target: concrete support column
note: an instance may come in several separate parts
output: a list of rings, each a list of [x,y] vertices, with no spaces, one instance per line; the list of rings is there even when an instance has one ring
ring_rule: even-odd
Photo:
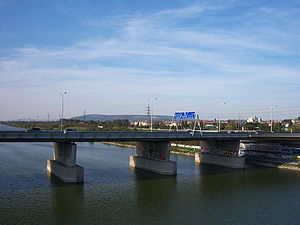
[[[54,142],[54,160],[68,166],[75,166],[76,162],[76,158],[77,146],[75,143],[61,142]]]
[[[239,140],[210,140],[208,141],[200,141],[201,151],[201,153],[196,153],[195,156],[195,162],[202,163],[217,165],[233,168],[245,168],[245,158],[243,157],[238,157],[239,146],[240,142]]]
[[[167,141],[143,141],[137,142],[136,149],[136,156],[130,156],[130,166],[133,167],[142,169],[150,171],[156,173],[164,175],[175,175],[177,172],[177,163],[169,160],[170,154],[170,143]]]
[[[62,180],[66,182],[83,182],[84,180],[84,168],[77,165],[76,164],[76,158],[77,146],[75,143],[65,142],[54,142],[54,157],[53,161],[52,159],[47,160],[47,171],[56,176]]]

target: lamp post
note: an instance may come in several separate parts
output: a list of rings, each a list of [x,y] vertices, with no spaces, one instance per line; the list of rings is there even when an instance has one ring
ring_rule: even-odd
[[[64,106],[64,95],[66,95],[66,92],[62,92],[64,93],[60,93],[62,99],[61,100],[61,111],[62,109],[61,114],[61,131],[63,131],[63,120]]]
[[[221,124],[220,115],[220,111],[219,109],[218,116],[219,123],[218,128],[218,132],[222,131],[221,130]],[[216,104],[220,105],[224,105],[227,103],[225,102],[219,102]]]
[[[273,109],[277,108],[277,106],[275,105],[270,106],[269,107],[271,110],[271,132],[273,132]]]
[[[150,124],[150,130],[152,133],[153,129],[153,105],[154,101],[155,101],[159,98],[155,97],[157,98],[148,99],[148,101],[151,101],[151,109]]]
[[[238,114],[237,128],[238,132],[240,129],[240,111]]]

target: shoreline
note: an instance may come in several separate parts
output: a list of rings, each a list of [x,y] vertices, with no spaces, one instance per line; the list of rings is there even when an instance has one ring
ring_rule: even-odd
[[[273,163],[267,162],[254,161],[249,163],[250,164],[257,165],[261,166],[270,167],[281,169],[284,169],[296,171],[300,171],[300,168],[297,166],[287,164],[277,165]],[[135,145],[125,144],[114,142],[102,142],[100,143],[111,145],[122,147],[126,147],[136,149],[136,147]],[[178,151],[171,150],[170,153],[173,154],[180,155],[193,156],[196,154],[194,153],[190,153]]]
[[[135,148],[133,149],[137,148],[133,145],[127,144],[123,144],[115,142],[99,142],[101,143],[109,145],[112,145],[122,147],[124,147]]]
[[[135,145],[125,144],[114,142],[102,142],[100,143],[111,145],[122,147],[126,147],[136,149],[136,146]],[[194,156],[196,154],[194,153],[189,153],[178,151],[170,150],[170,153],[174,154],[179,155]]]
[[[300,171],[300,167],[296,166],[298,165],[286,164],[276,165],[276,163],[267,162],[255,161],[250,162],[252,161],[248,162],[249,164],[261,166],[274,168],[283,169],[291,170],[296,171]]]

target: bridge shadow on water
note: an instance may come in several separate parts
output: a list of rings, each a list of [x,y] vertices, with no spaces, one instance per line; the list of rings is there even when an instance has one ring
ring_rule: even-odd
[[[134,168],[117,168],[101,169],[97,169],[85,168],[85,183],[93,184],[94,183],[107,183],[126,182],[130,181],[134,182],[146,180],[168,179],[176,179],[176,175],[172,176],[166,176],[154,173],[140,169]]]
[[[176,179],[176,175],[166,176],[167,175],[162,175],[148,171],[146,171],[142,169],[134,168],[130,168],[130,171],[134,177],[135,181],[152,180],[164,179],[165,180],[172,180]]]
[[[49,186],[54,187],[60,187],[77,186],[83,186],[84,182],[76,183],[67,183],[63,181],[57,177],[48,172],[47,171],[47,176],[49,183],[48,181]]]
[[[55,176],[50,174],[49,172],[44,172],[46,173],[36,174],[24,174],[10,175],[0,176],[0,191],[3,190],[7,190],[28,189],[34,189],[41,188],[69,186],[82,186],[83,183],[68,183],[64,182]]]
[[[61,180],[55,176],[54,176],[47,172],[48,178],[49,183],[52,188],[50,189],[53,208],[53,216],[58,223],[59,224],[76,224],[83,209],[84,199],[84,187],[83,183],[66,183]]]
[[[214,165],[195,163],[195,170],[197,174],[197,176],[201,176],[219,174],[224,174],[237,173],[241,173],[249,171],[263,170],[272,169],[272,168],[254,165],[248,164],[246,164],[246,168],[232,168],[215,165]]]
[[[212,197],[214,196],[222,198],[227,198],[220,193],[224,193],[229,196],[234,196],[239,193],[250,193],[252,189],[259,189],[263,191],[265,195],[268,195],[270,187],[281,187],[287,182],[291,183],[291,180],[296,183],[299,182],[299,178],[298,173],[293,171],[275,168],[256,165],[246,164],[246,168],[244,169],[225,168],[225,167],[203,164],[195,164],[195,169],[198,173],[198,179],[194,179],[198,184],[199,190],[205,195]]]
[[[172,201],[176,195],[177,191],[177,176],[165,176],[153,173],[139,169],[133,169],[132,171],[135,177],[134,189],[133,190],[135,194],[135,203],[137,207],[138,213],[142,217],[151,218],[155,215],[160,215],[162,216],[168,214],[169,209],[172,204]]]
[[[53,187],[83,186],[86,184],[101,184],[99,183],[107,184],[145,181],[152,180],[168,180],[176,183],[178,179],[186,178],[190,179],[212,175],[225,174],[235,174],[239,173],[242,174],[245,172],[251,171],[274,170],[274,168],[260,166],[247,164],[246,169],[236,169],[213,165],[193,163],[188,161],[184,162],[178,162],[177,175],[171,176],[167,176],[154,173],[140,169],[127,167],[102,169],[85,167],[85,181],[77,184],[64,182],[55,176],[47,172],[35,174],[20,174],[0,176],[0,190],[23,189],[31,189]]]

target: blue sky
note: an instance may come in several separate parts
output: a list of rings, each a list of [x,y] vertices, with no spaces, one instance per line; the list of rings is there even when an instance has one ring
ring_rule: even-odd
[[[50,114],[50,119],[57,119],[60,111],[61,98],[59,94],[66,90],[65,103],[65,117],[81,115],[85,109],[87,113],[112,114],[144,114],[149,99],[157,97],[158,101],[154,103],[154,114],[172,115],[176,111],[197,111],[203,119],[216,118],[221,111],[221,118],[245,118],[254,115],[267,119],[271,117],[269,106],[274,105],[278,106],[274,111],[275,119],[300,117],[300,0],[282,1],[277,0],[271,1],[215,0],[205,1],[163,0],[139,1],[130,0],[96,1],[50,0],[30,1],[0,0],[0,120],[6,120],[23,118],[44,119]],[[226,101],[225,105],[217,104]]]

